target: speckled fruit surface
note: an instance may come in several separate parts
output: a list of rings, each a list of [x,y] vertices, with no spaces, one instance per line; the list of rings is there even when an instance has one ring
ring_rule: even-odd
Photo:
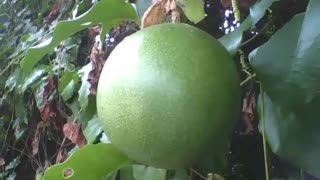
[[[97,93],[97,111],[104,130],[114,145],[132,159],[142,164],[168,169],[186,168],[191,166],[211,148],[227,145],[226,141],[234,126],[240,107],[240,92],[239,81],[235,65],[227,51],[217,40],[201,30],[189,25],[176,23],[156,25],[139,31],[125,38],[113,51],[107,60],[101,74],[99,81]]]

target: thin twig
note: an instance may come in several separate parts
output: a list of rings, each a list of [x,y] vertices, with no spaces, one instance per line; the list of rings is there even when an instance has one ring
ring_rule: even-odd
[[[259,31],[259,32],[244,42],[240,44],[240,47],[242,47],[248,44],[258,37],[261,33],[265,32],[272,24],[274,20],[275,19],[272,19],[264,25]]]
[[[257,74],[254,74],[248,77],[243,81],[240,83],[241,88],[243,86],[247,83],[254,79],[255,79],[256,75]]]
[[[260,84],[260,92],[262,96],[261,97],[261,105],[262,103],[261,110],[261,114],[262,130],[263,145],[264,155],[264,160],[265,170],[266,180],[267,180],[271,179],[269,177],[269,169],[268,162],[267,147],[265,131],[265,125],[264,108],[264,93],[262,84]]]
[[[205,180],[207,180],[207,177],[204,176],[195,170],[196,169],[190,168],[191,172],[195,173],[196,175]]]

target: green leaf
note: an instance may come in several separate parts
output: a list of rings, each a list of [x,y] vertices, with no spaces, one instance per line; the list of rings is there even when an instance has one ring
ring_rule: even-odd
[[[9,89],[9,91],[11,91],[15,88],[18,83],[19,85],[22,77],[20,76],[22,76],[20,72],[21,72],[20,68],[16,68],[14,72],[10,75],[6,81],[5,86],[5,87]]]
[[[242,39],[242,35],[244,31],[254,28],[255,24],[264,16],[265,12],[274,2],[279,1],[277,0],[264,0],[262,1],[257,1],[254,5],[250,7],[250,13],[248,16],[235,31],[223,36],[219,40],[229,52],[232,55],[236,54],[240,46]]]
[[[10,19],[9,15],[5,13],[1,13],[3,14],[0,14],[0,24],[3,24],[9,21]]]
[[[183,11],[187,18],[191,21],[195,23],[197,23],[201,21],[201,20],[205,18],[204,4],[204,0],[177,0],[177,3]]]
[[[283,28],[273,35],[269,42],[258,48],[250,54],[250,62],[254,68],[259,78],[263,83],[265,89],[272,100],[283,105],[288,105],[294,107],[310,103],[319,96],[320,85],[319,84],[320,76],[319,59],[320,53],[319,49],[320,45],[320,31],[314,29],[320,26],[320,19],[318,19],[317,8],[320,8],[320,2],[312,0],[305,15],[304,17],[302,14],[296,16],[287,24]]]
[[[187,170],[183,169],[175,170],[168,170],[151,167],[146,166],[142,165],[133,164],[124,167],[120,169],[120,179],[123,180],[188,180],[189,176]]]
[[[136,0],[135,4],[139,18],[140,17],[141,19],[144,13],[149,7],[150,5],[151,7],[152,1],[153,0]]]
[[[81,148],[76,151],[63,163],[54,165],[47,169],[44,174],[43,180],[62,180],[66,179],[75,180],[100,180],[107,176],[111,175],[113,172],[130,163],[130,160],[123,154],[116,149],[112,144],[107,144],[102,143],[94,145],[87,145]],[[69,174],[70,176],[65,177],[65,173]]]
[[[77,82],[72,79],[68,84],[63,90],[61,93],[61,96],[64,101],[66,101],[72,97],[74,93],[76,84]]]
[[[260,97],[260,106],[263,105],[264,115],[260,114],[265,120],[265,133],[269,144],[272,150],[281,157],[304,169],[307,172],[315,176],[320,177],[320,157],[318,154],[320,150],[320,112],[318,108],[320,105],[320,96],[319,92],[320,88],[320,63],[319,59],[320,55],[320,32],[318,28],[320,25],[319,13],[320,5],[320,1],[316,0],[311,0],[309,5],[305,14],[301,14],[296,16],[281,29],[275,33],[269,41],[255,50],[250,55],[250,62],[263,86],[266,93],[262,103]]]
[[[103,130],[98,118],[97,115],[93,115],[95,116],[88,122],[87,126],[84,130],[83,133],[86,139],[88,144],[92,144],[95,140],[96,138]]]
[[[318,119],[320,115],[318,108],[317,108],[320,102],[318,99],[317,103],[301,106],[301,110],[291,110],[273,102],[269,96],[265,93],[263,97],[263,101],[261,100],[262,94],[259,98],[259,109],[264,109],[264,117],[259,110],[259,118],[264,120],[264,128],[267,141],[272,151],[282,158],[303,169],[312,175],[320,178],[320,159],[319,155],[320,149],[320,124]],[[259,125],[261,130],[262,123],[260,123]]]
[[[78,83],[79,79],[79,77],[77,73],[73,71],[66,71],[59,81],[59,87],[58,85],[59,91],[60,93],[61,91],[61,95],[64,101],[66,101],[73,96],[73,95],[75,91],[76,84]]]
[[[120,175],[120,179],[123,180],[136,180],[133,176],[133,169],[132,165],[127,165],[129,166],[126,166],[120,169],[119,173]]]
[[[161,169],[152,167],[145,166],[143,165],[132,165],[133,171],[133,177],[137,180],[164,180],[166,176],[166,171],[165,169]]]
[[[82,84],[81,82],[81,86],[79,90],[79,96],[78,100],[80,104],[81,110],[85,110],[88,104],[88,97],[90,93],[90,90],[91,84],[87,81],[89,73],[92,69],[92,64],[90,63],[86,65],[82,67],[82,68],[79,72],[81,78]]]
[[[28,49],[24,58],[20,64],[24,73],[29,73],[32,69],[40,60],[43,57],[48,53],[52,51],[62,41],[66,39],[77,32],[94,25],[101,24],[102,26],[101,39],[104,39],[107,32],[114,26],[118,25],[123,21],[128,20],[137,21],[137,15],[135,10],[132,5],[122,0],[103,0],[98,2],[90,9],[82,15],[74,19],[70,20],[64,20],[59,22],[56,26],[53,33],[53,37],[35,46]]]
[[[172,180],[185,180],[190,179],[189,175],[187,170],[183,169],[179,169],[181,170],[176,170],[174,174],[174,178],[173,176]]]

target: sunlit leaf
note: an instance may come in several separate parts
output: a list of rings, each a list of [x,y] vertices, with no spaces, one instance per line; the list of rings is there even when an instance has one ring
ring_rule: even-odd
[[[24,58],[21,62],[21,66],[24,73],[29,73],[32,69],[39,61],[43,56],[52,51],[54,47],[58,46],[60,42],[66,39],[77,32],[94,25],[101,24],[102,28],[101,39],[103,39],[108,31],[114,26],[120,23],[125,20],[130,20],[137,21],[137,15],[135,10],[131,4],[126,2],[122,0],[103,0],[98,2],[90,9],[82,15],[74,19],[70,20],[64,20],[59,22],[56,26],[53,33],[53,37],[27,50],[26,54]]]
[[[76,151],[63,163],[54,165],[47,169],[44,174],[43,180],[63,180],[67,179],[74,180],[100,180],[109,175],[113,173],[113,172],[130,163],[129,159],[115,148],[112,144],[107,144],[101,143],[94,145],[87,145],[81,148]]]

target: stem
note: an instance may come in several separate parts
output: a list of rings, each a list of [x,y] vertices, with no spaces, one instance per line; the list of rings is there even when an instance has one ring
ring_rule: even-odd
[[[304,180],[304,173],[303,169],[300,168],[300,180]]]
[[[235,20],[240,22],[241,18],[240,13],[240,11],[238,7],[237,0],[231,0],[234,14]]]
[[[240,44],[240,47],[242,47],[248,44],[258,37],[259,35],[267,30],[268,30],[269,27],[273,24],[274,20],[274,18],[273,18],[263,26],[258,32],[258,33],[253,36],[244,42]]]
[[[196,175],[205,180],[207,180],[207,177],[204,176],[195,170],[196,169],[190,168],[191,172],[195,173]]]
[[[263,142],[264,158],[265,172],[266,176],[266,180],[269,180],[270,179],[269,176],[268,159],[267,154],[267,147],[265,133],[265,127],[264,110],[264,93],[263,88],[261,83],[260,86],[261,102],[261,115],[262,131]]]
[[[243,81],[240,83],[241,88],[243,86],[250,81],[256,77],[256,74],[254,74],[248,77]]]

